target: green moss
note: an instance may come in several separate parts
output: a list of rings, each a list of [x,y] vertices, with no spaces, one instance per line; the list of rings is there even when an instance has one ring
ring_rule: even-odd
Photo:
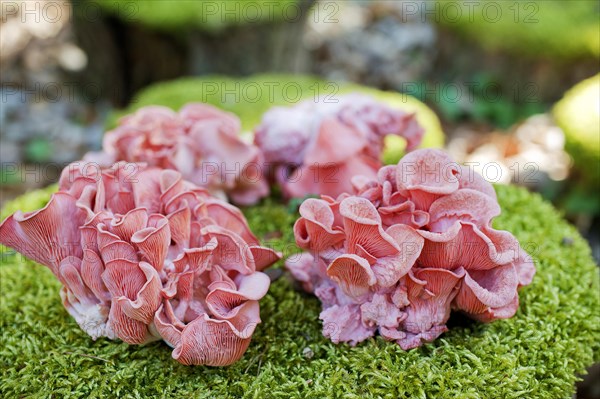
[[[0,221],[4,219],[11,214],[19,210],[28,211],[39,209],[43,207],[49,200],[51,196],[57,189],[57,185],[51,185],[43,189],[40,189],[29,192],[29,193],[18,198],[18,200],[8,202],[0,211]]]
[[[557,211],[538,196],[514,187],[497,187],[503,214],[496,220],[495,227],[511,230],[536,259],[538,272],[532,284],[521,291],[521,306],[515,318],[488,324],[457,321],[454,315],[451,321],[455,326],[434,343],[406,352],[380,338],[369,340],[355,347],[333,344],[321,336],[318,299],[294,290],[286,276],[276,280],[261,304],[262,324],[258,327],[248,351],[240,362],[228,368],[186,367],[173,361],[165,344],[155,343],[141,347],[100,339],[94,342],[80,330],[61,305],[58,293],[59,283],[47,269],[6,251],[0,269],[0,335],[2,339],[0,350],[0,397],[137,398],[143,397],[262,398],[479,398],[571,398],[577,375],[593,362],[600,360],[600,308],[598,272],[587,245],[572,226],[563,221]],[[269,198],[259,206],[245,210],[251,225],[260,237],[289,254],[293,249],[291,227],[296,215]],[[37,207],[44,193],[32,193],[8,205],[9,209]],[[315,353],[311,359],[302,355],[307,346]]]
[[[295,0],[280,0],[276,1],[268,0],[213,0],[209,1],[187,0],[179,0],[175,3],[170,0],[93,0],[97,5],[126,22],[137,22],[152,28],[168,31],[179,31],[189,28],[195,28],[206,31],[214,32],[219,31],[231,26],[263,22],[274,22],[286,19],[295,20],[296,16],[299,11]]]
[[[600,182],[600,74],[581,82],[568,91],[562,100],[557,103],[553,110],[553,114],[557,123],[564,131],[566,138],[566,149],[573,159],[575,165],[589,181],[597,186]]]
[[[386,92],[350,83],[324,81],[310,76],[274,75],[259,75],[241,79],[219,76],[209,76],[198,78],[183,78],[172,81],[155,84],[141,91],[134,99],[127,109],[114,116],[109,124],[114,125],[117,117],[134,111],[144,106],[153,105],[164,105],[177,110],[187,103],[195,101],[205,102],[234,113],[240,117],[243,129],[249,131],[259,124],[263,113],[273,106],[280,105],[290,105],[302,100],[315,99],[324,96],[324,101],[335,101],[336,97],[343,94],[356,91],[365,93],[375,97],[391,106],[415,113],[420,124],[426,129],[422,147],[441,147],[444,143],[444,137],[439,120],[433,111],[412,96],[390,92]],[[396,137],[389,137],[386,141],[386,151],[383,158],[386,163],[396,163],[403,155],[405,144],[403,139]]]
[[[459,2],[451,0],[436,0],[436,21],[467,38],[477,41],[484,47],[491,50],[501,50],[527,57],[546,57],[556,59],[598,58],[600,56],[599,13],[600,9],[597,1],[577,0],[566,3],[559,1],[499,1],[485,0],[477,2]]]

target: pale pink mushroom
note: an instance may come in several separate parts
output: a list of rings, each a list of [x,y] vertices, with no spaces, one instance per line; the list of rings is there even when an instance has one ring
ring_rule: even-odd
[[[461,279],[464,275],[464,269],[458,268],[454,271],[432,268],[414,268],[408,274],[403,283],[406,287],[409,304],[406,309],[406,318],[402,321],[401,328],[406,335],[397,341],[404,350],[420,346],[422,342],[431,342],[447,329],[445,325],[450,316],[451,304],[459,289]]]
[[[209,267],[188,262],[185,268],[179,265],[179,270],[175,270],[169,274],[164,303],[158,310],[154,318],[154,324],[158,332],[169,345],[174,347],[173,358],[184,364],[204,364],[214,366],[225,366],[233,363],[241,357],[247,348],[255,328],[260,321],[258,300],[266,294],[269,286],[269,279],[265,274],[257,272],[247,275],[238,275],[232,280],[226,270],[215,264]],[[205,257],[213,256],[216,247],[205,252]]]
[[[184,364],[228,365],[238,360],[247,348],[256,325],[260,322],[258,301],[267,293],[270,279],[260,271],[280,258],[280,254],[259,244],[239,209],[212,196],[206,190],[184,180],[178,172],[122,162],[108,169],[99,169],[93,164],[82,162],[69,165],[61,175],[59,190],[43,209],[25,214],[18,212],[8,217],[0,226],[1,243],[50,268],[63,285],[60,293],[64,305],[83,330],[93,338],[106,337],[134,344],[142,344],[162,338],[174,348],[173,357]]]
[[[530,284],[535,273],[534,263],[511,233],[492,229],[492,220],[501,213],[493,187],[480,176],[456,163],[440,150],[418,150],[406,155],[397,166],[383,166],[372,180],[367,176],[353,176],[351,183],[355,195],[344,193],[337,198],[307,199],[302,203],[294,231],[298,246],[307,251],[286,261],[286,267],[307,291],[314,293],[322,301],[323,334],[334,342],[347,342],[353,345],[371,336],[377,331],[385,339],[397,342],[404,349],[410,349],[432,341],[447,330],[446,323],[454,308],[481,322],[512,317],[518,309],[518,287]]]
[[[240,137],[241,126],[238,118],[232,114],[203,103],[191,103],[186,105],[177,113],[167,107],[157,106],[144,107],[132,114],[122,118],[115,129],[106,133],[102,152],[86,154],[85,160],[98,163],[100,167],[108,167],[117,161],[140,162],[153,166],[179,171],[185,179],[207,189],[215,195],[222,196],[227,195],[233,202],[243,205],[251,205],[268,194],[268,185],[262,172],[263,162],[262,155],[256,146],[244,142]]]
[[[420,144],[424,131],[417,122],[414,114],[408,114],[379,102],[369,96],[358,94],[349,94],[333,101],[325,98],[314,101],[305,101],[289,108],[275,107],[264,114],[261,124],[256,128],[255,143],[262,151],[272,179],[281,185],[283,193],[288,197],[304,197],[309,194],[317,194],[335,197],[343,193],[352,191],[352,176],[363,175],[370,179],[375,179],[377,171],[381,166],[381,158],[385,136],[392,135],[401,136],[407,140],[407,151],[413,150]]]

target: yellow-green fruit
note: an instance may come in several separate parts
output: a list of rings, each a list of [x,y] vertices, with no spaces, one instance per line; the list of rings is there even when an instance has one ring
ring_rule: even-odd
[[[565,94],[564,98],[557,103],[553,110],[554,117],[557,123],[564,131],[566,138],[566,149],[573,159],[575,166],[589,183],[596,185],[600,184],[600,74],[580,82]]]

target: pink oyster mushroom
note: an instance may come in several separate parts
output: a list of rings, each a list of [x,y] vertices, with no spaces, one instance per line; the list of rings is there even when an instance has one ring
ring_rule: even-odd
[[[279,254],[259,244],[239,209],[210,195],[206,190],[184,180],[178,172],[122,162],[100,172],[96,165],[88,163],[75,163],[68,166],[61,176],[59,189],[44,208],[30,213],[15,212],[0,224],[0,242],[50,269],[63,285],[60,292],[64,306],[83,330],[95,340],[99,337],[121,340],[130,344],[143,344],[162,338],[173,348],[173,358],[186,365],[225,366],[237,361],[245,352],[255,328],[260,321],[258,300],[264,296],[270,284],[269,278],[260,271],[280,258]]]
[[[381,159],[385,135],[396,135],[405,138],[407,142],[407,151],[413,150],[420,144],[424,131],[417,122],[415,115],[391,108],[366,95],[350,94],[337,99],[335,103],[322,99],[317,102],[311,101],[304,101],[293,107],[274,107],[263,115],[262,123],[256,130],[255,143],[262,151],[272,179],[280,184],[286,197],[304,197],[309,194],[318,194],[336,197],[341,194],[352,190],[351,178],[356,175],[362,175],[375,180],[378,169],[382,166]]]
[[[531,282],[536,269],[533,262],[511,233],[491,228],[492,219],[501,213],[493,187],[480,176],[452,161],[443,151],[427,149],[408,153],[397,165],[382,167],[374,181],[361,175],[353,178],[354,194],[341,194],[336,200],[329,196],[305,200],[300,207],[300,217],[294,225],[295,240],[305,252],[287,259],[286,266],[306,291],[314,293],[322,302],[323,334],[334,342],[348,342],[353,345],[379,332],[384,339],[395,341],[404,349],[410,349],[431,341],[447,330],[446,324],[452,310],[461,311],[474,319],[484,322],[513,317],[518,307],[518,288]]]
[[[142,162],[152,166],[179,171],[185,179],[199,186],[207,188],[212,194],[224,198],[226,194],[232,202],[242,205],[252,205],[268,194],[269,188],[261,170],[263,162],[261,153],[256,146],[244,142],[240,137],[240,121],[235,115],[202,103],[191,103],[186,105],[177,113],[167,107],[157,106],[148,106],[122,118],[115,129],[105,134],[102,152],[88,153],[84,160],[96,162],[102,167],[109,167],[117,161]]]

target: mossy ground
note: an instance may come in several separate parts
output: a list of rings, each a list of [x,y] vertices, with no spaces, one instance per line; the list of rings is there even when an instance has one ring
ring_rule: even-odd
[[[274,282],[268,294],[261,302],[262,323],[257,329],[249,349],[241,361],[228,368],[185,367],[171,359],[169,348],[162,342],[137,347],[105,339],[93,341],[81,331],[62,306],[58,294],[59,284],[49,270],[4,249],[0,273],[1,302],[0,309],[1,347],[0,396],[8,398],[26,397],[45,398],[142,398],[316,398],[486,398],[571,398],[578,373],[600,358],[600,307],[598,270],[591,257],[589,248],[573,227],[564,222],[553,208],[538,197],[518,188],[497,187],[503,211],[494,226],[512,231],[535,258],[538,272],[532,284],[521,291],[521,307],[514,318],[489,324],[478,324],[453,315],[451,330],[433,343],[407,352],[381,338],[371,339],[355,347],[333,344],[322,336],[318,300],[294,289],[293,284],[285,275]],[[269,199],[258,206],[244,210],[252,227],[260,237],[288,254],[295,251],[291,228],[297,214]],[[8,205],[11,211],[17,208],[38,208],[48,197],[48,192],[28,195]],[[310,347],[312,358],[302,355]]]

